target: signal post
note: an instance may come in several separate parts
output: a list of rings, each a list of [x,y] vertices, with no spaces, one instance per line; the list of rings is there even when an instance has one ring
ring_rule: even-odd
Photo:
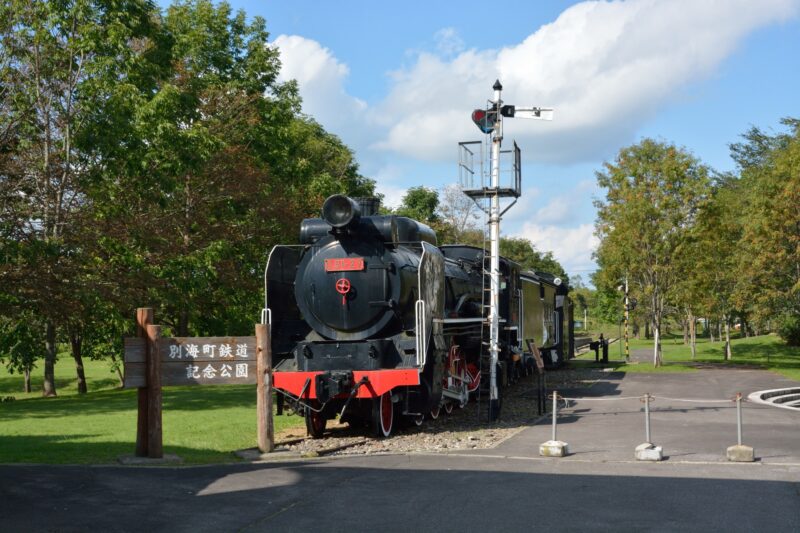
[[[488,101],[486,109],[477,109],[473,111],[472,118],[478,128],[491,137],[491,151],[488,184],[484,180],[482,159],[477,177],[473,166],[475,153],[470,150],[470,146],[481,142],[459,142],[461,151],[459,159],[460,183],[463,192],[477,203],[479,207],[487,213],[490,238],[490,264],[489,269],[490,291],[489,313],[487,319],[490,328],[489,341],[490,366],[489,373],[489,417],[491,421],[498,419],[500,408],[500,399],[497,381],[497,374],[500,348],[499,344],[500,330],[499,302],[500,294],[500,277],[499,258],[500,224],[502,217],[516,202],[521,193],[520,151],[515,142],[512,153],[512,183],[501,184],[501,161],[503,134],[503,118],[525,118],[545,120],[552,120],[553,110],[549,108],[531,107],[524,108],[511,105],[503,105],[501,95],[503,87],[498,79],[493,86],[493,100]],[[509,204],[501,207],[501,198],[514,198]],[[488,199],[488,207],[484,202]]]

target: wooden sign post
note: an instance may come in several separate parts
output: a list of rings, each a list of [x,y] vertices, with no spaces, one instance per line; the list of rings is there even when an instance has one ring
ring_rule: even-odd
[[[162,429],[162,401],[161,378],[161,364],[159,344],[161,332],[161,326],[155,325],[147,325],[147,378],[148,400],[148,458],[163,458]]]
[[[274,431],[272,413],[272,360],[269,326],[265,324],[258,324],[255,328],[256,333],[257,355],[257,438],[259,450],[263,453],[274,451]]]
[[[124,388],[137,388],[138,411],[136,447],[136,457],[163,458],[162,417],[162,385],[257,384],[257,440],[259,449],[263,452],[274,451],[274,433],[272,415],[272,379],[271,344],[268,325],[256,325],[256,337],[161,337],[161,326],[153,325],[153,311],[149,308],[139,308],[137,312],[137,337],[124,339]]]
[[[146,386],[137,388],[138,408],[137,431],[135,455],[138,457],[148,457],[148,444],[147,440],[148,430],[148,390]],[[147,326],[153,323],[153,308],[139,308],[136,314],[137,330],[136,337],[144,339],[147,335]]]

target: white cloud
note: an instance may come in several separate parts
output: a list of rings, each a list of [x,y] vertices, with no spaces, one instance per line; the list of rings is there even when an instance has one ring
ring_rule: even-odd
[[[554,22],[535,29],[524,40],[494,49],[467,49],[455,29],[447,27],[434,34],[435,51],[414,52],[412,65],[388,73],[391,89],[383,100],[370,106],[347,92],[348,66],[318,42],[295,35],[280,35],[275,41],[283,64],[280,79],[298,79],[304,110],[355,150],[363,172],[376,180],[389,205],[397,205],[408,187],[411,175],[428,175],[419,168],[432,162],[454,163],[456,142],[477,139],[480,135],[470,119],[470,109],[484,106],[497,77],[505,86],[503,97],[506,103],[556,107],[554,122],[506,120],[506,139],[517,138],[526,159],[542,162],[563,163],[595,162],[610,156],[621,146],[633,141],[638,129],[694,82],[708,78],[752,31],[797,15],[800,0],[631,0],[627,1],[586,1],[568,8]],[[523,228],[516,233],[532,239],[541,250],[551,250],[569,271],[593,268],[590,254],[596,243],[591,224],[579,224],[564,207],[586,197],[596,186],[591,180],[541,206],[542,198],[529,188],[506,217],[508,228]],[[556,227],[572,222],[573,227]]]
[[[437,50],[444,56],[452,56],[464,50],[465,44],[454,28],[450,27],[438,30],[434,36]]]
[[[572,218],[574,218],[573,207],[568,198],[563,196],[557,196],[552,199],[544,206],[536,211],[535,218],[538,220],[546,220],[553,224],[561,224],[567,222]]]
[[[394,87],[379,109],[389,132],[374,146],[419,159],[450,159],[455,141],[477,137],[468,110],[482,105],[491,94],[490,88],[496,76],[505,84],[504,101],[520,105],[546,105],[556,107],[556,119],[551,123],[513,123],[513,134],[535,148],[534,158],[541,161],[573,161],[601,158],[629,140],[639,126],[672,99],[677,92],[690,83],[708,77],[749,33],[760,27],[795,15],[798,9],[797,0],[731,0],[725,1],[673,0],[642,0],[623,2],[582,2],[564,11],[554,22],[541,27],[520,43],[497,50],[468,50],[447,61],[430,53],[421,53],[412,67],[393,73]]]
[[[454,143],[480,137],[470,119],[470,110],[485,105],[496,77],[505,85],[504,100],[519,106],[536,105],[556,107],[555,121],[549,123],[513,119],[506,122],[507,136],[515,136],[525,147],[525,159],[564,163],[602,159],[632,140],[637,129],[691,83],[707,78],[749,33],[761,27],[797,15],[799,0],[631,0],[606,2],[586,1],[566,9],[556,20],[535,30],[520,43],[493,50],[463,50],[463,42],[453,28],[444,28],[435,35],[437,53],[419,52],[412,66],[389,73],[392,88],[384,100],[369,109],[365,102],[348,94],[345,85],[350,69],[319,43],[296,35],[276,37],[274,44],[281,52],[281,80],[298,79],[305,111],[357,149],[361,157],[381,158],[377,151],[428,161],[452,161]]]
[[[316,41],[293,35],[280,35],[274,41],[273,45],[279,49],[282,66],[278,81],[297,80],[304,111],[333,132],[339,134],[355,127],[362,120],[367,107],[365,102],[348,94],[345,89],[345,82],[349,73],[349,68],[337,60],[329,50]]]
[[[582,224],[575,227],[560,227],[553,225],[546,225],[529,222],[524,224],[516,236],[527,238],[533,243],[537,250],[544,252],[550,251],[568,272],[577,272],[582,274],[589,270],[593,270],[595,266],[591,256],[600,242],[594,234],[594,226],[590,223]]]

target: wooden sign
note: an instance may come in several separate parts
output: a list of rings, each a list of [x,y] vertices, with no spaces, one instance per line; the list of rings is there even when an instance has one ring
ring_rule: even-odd
[[[137,313],[137,337],[124,339],[124,388],[138,388],[138,411],[136,445],[136,455],[140,457],[163,458],[162,413],[162,385],[256,384],[257,404],[257,442],[260,452],[274,451],[274,431],[272,415],[272,370],[270,333],[267,324],[256,324],[253,337],[161,337],[161,326],[153,325],[153,311],[149,308],[138,308]]]
[[[161,384],[169,386],[176,385],[255,384],[257,379],[256,358],[256,337],[173,337],[159,338],[157,342],[160,365]],[[125,369],[124,388],[144,387],[146,383],[146,358],[147,338],[125,338],[124,365]]]

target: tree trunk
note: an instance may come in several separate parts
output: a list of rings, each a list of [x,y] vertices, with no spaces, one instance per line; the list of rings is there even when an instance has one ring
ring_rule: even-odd
[[[717,335],[718,339],[722,340],[723,335],[722,330],[723,332],[722,324],[722,320],[718,320],[716,326],[717,324]]]
[[[682,321],[682,326],[683,344],[685,345],[689,344],[689,329],[688,318]]]
[[[121,389],[124,385],[124,375],[122,369],[122,365],[117,364],[117,359],[114,353],[112,351],[111,355],[111,359],[114,364],[113,366],[117,373],[119,381],[119,386]]]
[[[53,397],[57,395],[56,390],[56,386],[54,376],[54,367],[57,353],[56,334],[56,330],[55,325],[52,321],[48,320],[46,324],[46,348],[44,368],[43,388],[42,393],[44,397]]]
[[[649,325],[649,321],[645,321],[645,330],[644,335],[645,333],[645,339],[648,340],[651,338],[650,328]]]
[[[693,361],[696,357],[696,317],[690,313],[689,316],[689,328],[690,338],[691,358]]]
[[[725,359],[729,362],[732,358],[732,350],[730,340],[729,316],[724,317],[725,341]]]
[[[24,392],[26,393],[30,393],[31,391],[31,371],[28,367],[23,370],[24,378]]]
[[[706,321],[705,326],[708,331],[709,339],[710,337],[710,342],[713,343],[715,342],[714,331],[713,333],[713,328],[709,319],[706,319]]]
[[[653,363],[654,367],[660,367],[662,364],[661,343],[660,340],[660,324],[654,321],[653,326],[654,348],[654,356]]]
[[[178,331],[178,336],[183,337],[188,336],[188,328],[189,314],[187,309],[183,309],[179,312]]]
[[[72,333],[70,336],[70,340],[73,359],[75,360],[77,376],[78,394],[87,394],[87,386],[82,358],[82,339],[80,335]]]

